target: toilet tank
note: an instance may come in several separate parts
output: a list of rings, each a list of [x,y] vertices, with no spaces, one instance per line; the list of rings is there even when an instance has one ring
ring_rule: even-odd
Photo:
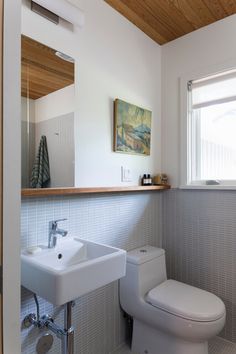
[[[138,298],[144,298],[148,291],[155,287],[167,279],[166,273],[165,250],[147,245],[127,252],[127,259],[126,276],[120,279],[120,299],[121,305],[124,310],[128,312],[128,310],[126,305]]]

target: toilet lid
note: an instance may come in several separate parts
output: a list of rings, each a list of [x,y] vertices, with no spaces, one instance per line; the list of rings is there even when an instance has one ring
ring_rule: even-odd
[[[213,321],[222,317],[225,313],[225,306],[221,299],[211,293],[183,283],[172,280],[167,280],[150,291],[147,295],[146,299],[150,304],[167,312],[183,318],[195,321]]]

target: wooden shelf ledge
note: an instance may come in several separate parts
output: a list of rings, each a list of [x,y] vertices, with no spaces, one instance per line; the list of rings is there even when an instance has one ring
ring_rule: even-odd
[[[21,193],[22,197],[43,197],[47,196],[78,195],[91,194],[114,193],[134,192],[157,191],[166,190],[172,187],[169,185],[156,185],[154,186],[137,186],[115,187],[106,187],[84,188],[76,188],[72,187],[66,188],[50,188],[28,189],[22,189]]]

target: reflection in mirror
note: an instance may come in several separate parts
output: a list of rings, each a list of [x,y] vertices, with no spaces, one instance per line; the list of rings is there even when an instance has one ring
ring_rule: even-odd
[[[22,35],[22,44],[21,67],[22,71],[21,80],[21,109],[22,141],[22,188],[35,188],[68,187],[74,186],[74,100],[75,96],[74,83],[74,60],[69,56],[48,47],[27,37]]]

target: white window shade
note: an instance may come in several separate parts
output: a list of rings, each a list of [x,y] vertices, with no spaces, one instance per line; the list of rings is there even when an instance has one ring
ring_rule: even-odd
[[[193,80],[188,83],[189,93],[188,97],[189,103],[188,126],[188,168],[188,184],[209,184],[209,182],[219,181],[220,185],[236,185],[236,88],[236,71],[232,71],[198,80]]]
[[[214,104],[224,102],[228,102],[236,100],[236,73],[232,74],[218,77],[220,78],[209,79],[209,81],[191,82],[190,86],[192,90],[192,102],[193,108],[198,108]]]

